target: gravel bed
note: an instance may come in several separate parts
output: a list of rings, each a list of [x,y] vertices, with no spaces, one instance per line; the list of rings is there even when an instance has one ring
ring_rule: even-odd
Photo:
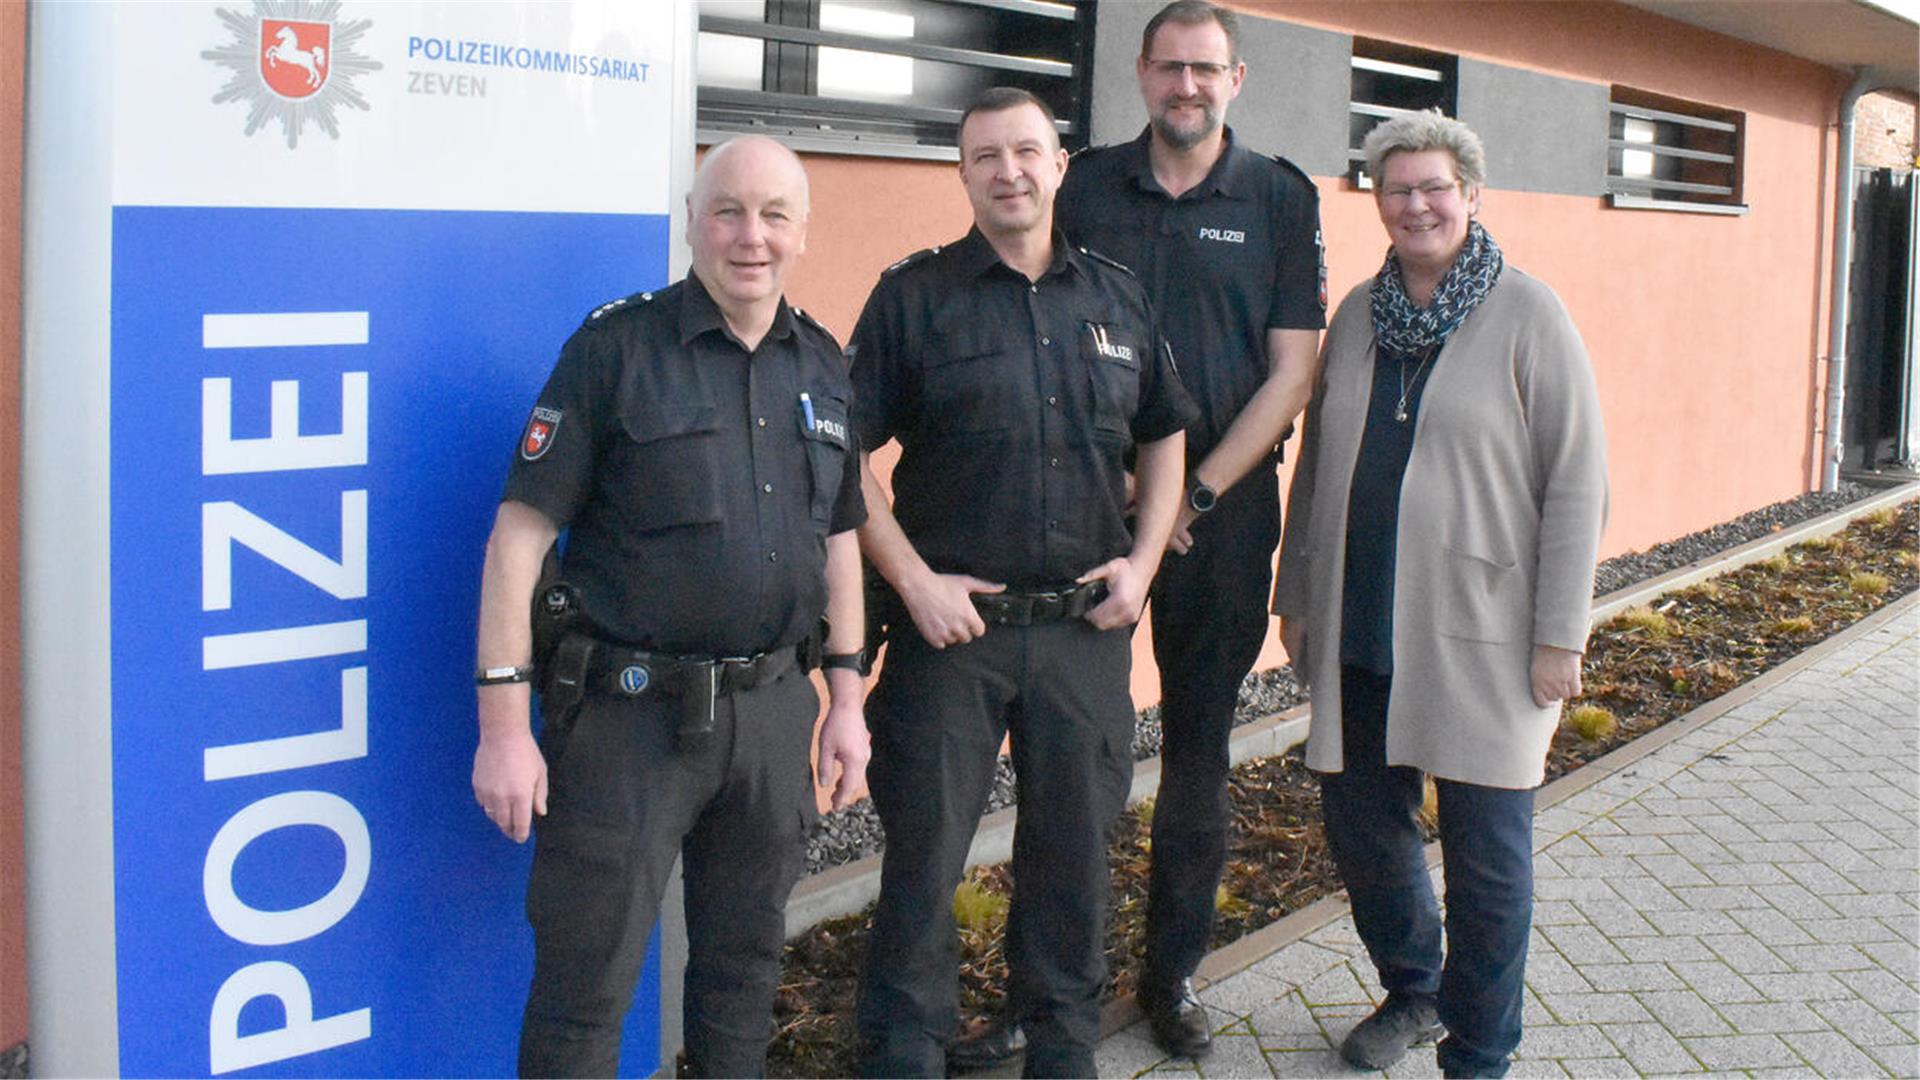
[[[1741,545],[1786,527],[1839,509],[1877,494],[1879,489],[1843,482],[1835,493],[1814,492],[1755,510],[1728,522],[1637,552],[1622,554],[1598,565],[1594,596],[1601,596]],[[883,846],[883,829],[869,799],[823,817],[809,841],[806,872],[810,874],[878,853]],[[1251,673],[1243,684],[1235,719],[1235,726],[1263,718],[1304,701],[1307,697],[1289,666]],[[1135,761],[1157,755],[1161,741],[1160,710],[1157,704],[1139,713],[1132,747]],[[1016,802],[1014,773],[1007,757],[997,761],[995,780],[984,813],[992,813]]]

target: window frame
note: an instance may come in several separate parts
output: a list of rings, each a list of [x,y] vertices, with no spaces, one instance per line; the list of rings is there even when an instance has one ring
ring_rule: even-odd
[[[1347,182],[1356,190],[1372,190],[1373,184],[1361,147],[1367,134],[1382,121],[1437,106],[1448,117],[1458,116],[1459,80],[1458,55],[1387,40],[1353,36],[1349,56]],[[1430,99],[1411,108],[1362,99],[1359,93],[1362,81],[1400,80],[1404,84],[1426,83],[1436,85],[1438,92],[1415,96]],[[1372,118],[1356,131],[1355,118]]]
[[[1746,113],[1630,87],[1614,83],[1609,94],[1606,173],[1602,183],[1609,205],[1614,209],[1672,211],[1741,216],[1749,212],[1744,187]],[[1675,163],[1676,175],[1644,177],[1626,175],[1623,158],[1626,153],[1648,153],[1658,166],[1662,161]],[[1656,136],[1652,142],[1626,138],[1626,125],[1636,120],[1654,125]],[[1686,145],[1687,141],[1724,142],[1718,150]],[[1702,177],[1702,169],[1726,170],[1723,176]],[[1670,138],[1658,138],[1663,128]]]
[[[967,9],[996,19],[1071,22],[1065,58],[1039,57],[819,28],[822,0],[765,0],[765,21],[699,13],[698,31],[759,40],[763,43],[761,90],[697,85],[696,143],[705,146],[747,133],[769,135],[796,150],[837,154],[958,161],[957,127],[965,102],[925,103],[919,95],[904,102],[871,101],[819,94],[818,49],[847,49],[988,71],[1013,77],[1003,80],[1034,90],[1054,107],[1062,143],[1070,150],[1086,146],[1090,129],[1095,4],[1086,0],[921,0],[917,3]]]

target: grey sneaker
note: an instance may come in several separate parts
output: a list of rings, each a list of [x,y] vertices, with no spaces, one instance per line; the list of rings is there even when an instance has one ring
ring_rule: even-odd
[[[1383,1069],[1400,1060],[1411,1046],[1435,1040],[1445,1031],[1438,1019],[1436,1007],[1431,1000],[1390,994],[1385,1001],[1351,1030],[1342,1042],[1340,1054],[1347,1063],[1361,1069]]]

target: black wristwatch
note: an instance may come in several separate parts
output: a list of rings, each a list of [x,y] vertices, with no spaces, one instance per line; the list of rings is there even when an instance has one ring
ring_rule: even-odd
[[[1198,514],[1204,514],[1215,508],[1218,496],[1215,489],[1201,480],[1195,475],[1190,475],[1186,496],[1188,507]]]
[[[839,668],[855,671],[864,677],[870,673],[871,665],[867,652],[863,650],[851,653],[823,653],[820,665],[822,670]]]

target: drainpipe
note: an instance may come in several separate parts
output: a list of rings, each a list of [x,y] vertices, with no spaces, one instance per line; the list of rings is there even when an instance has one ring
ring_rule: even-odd
[[[1821,491],[1837,491],[1843,446],[1841,429],[1844,406],[1853,232],[1854,191],[1853,172],[1855,107],[1862,96],[1876,87],[1867,69],[1856,69],[1856,78],[1839,101],[1839,129],[1828,366],[1826,386],[1826,412],[1822,452]]]

